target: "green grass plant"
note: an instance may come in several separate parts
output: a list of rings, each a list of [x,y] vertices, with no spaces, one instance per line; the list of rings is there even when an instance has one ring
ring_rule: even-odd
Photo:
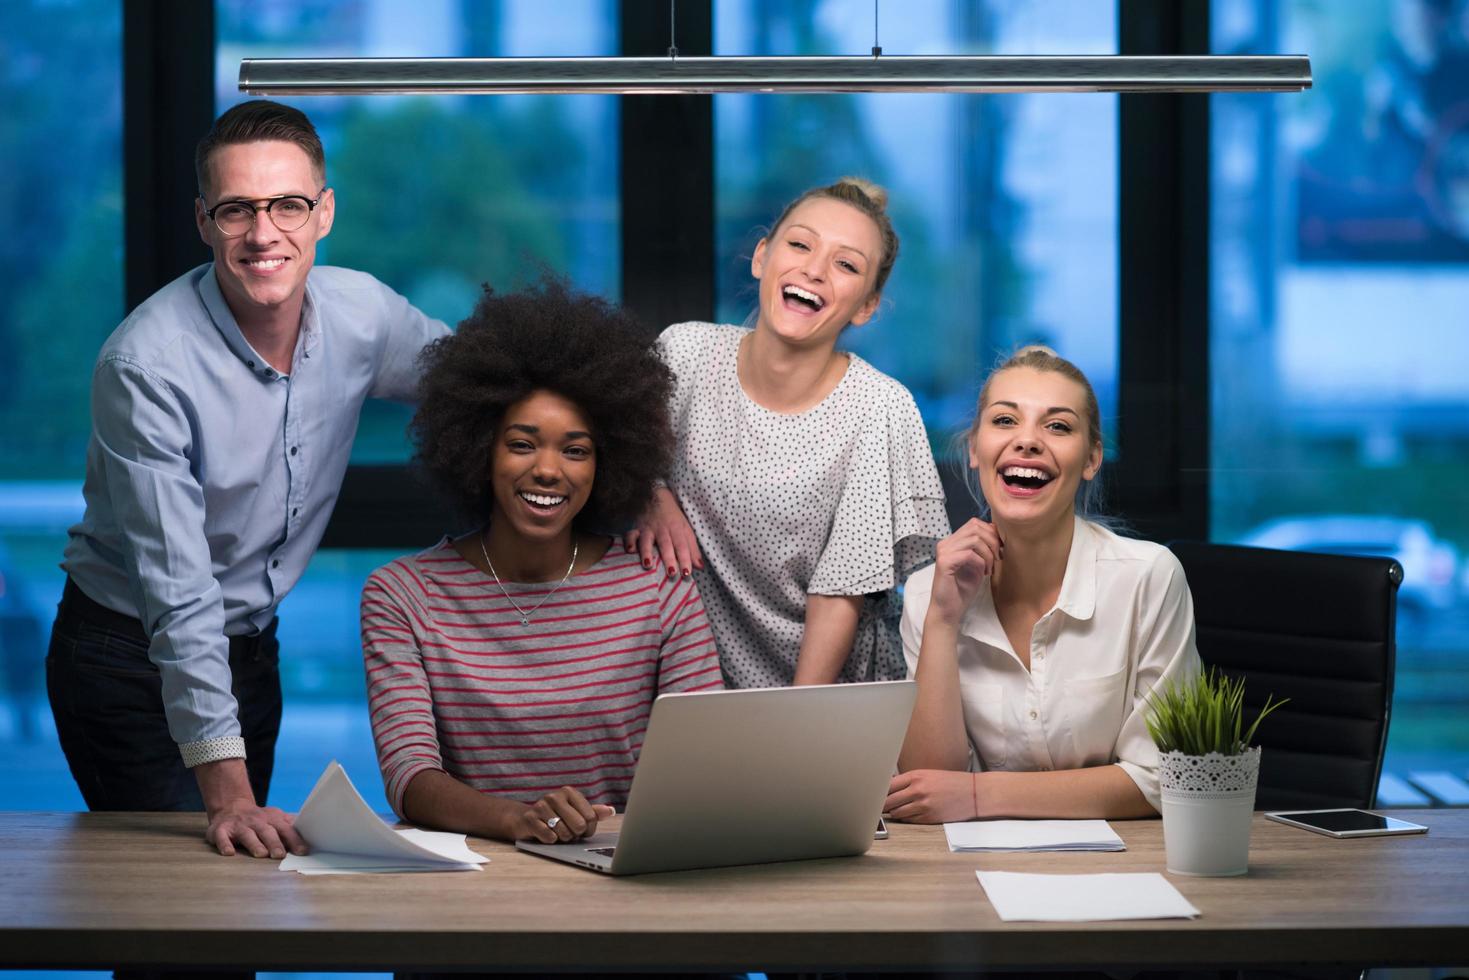
[[[1148,711],[1146,722],[1149,733],[1161,753],[1177,751],[1187,755],[1200,756],[1215,752],[1225,755],[1237,755],[1245,751],[1263,719],[1287,700],[1274,702],[1267,696],[1265,705],[1247,730],[1243,730],[1243,712],[1244,678],[1231,678],[1211,667],[1186,680],[1170,683],[1161,690],[1155,690],[1147,696]]]

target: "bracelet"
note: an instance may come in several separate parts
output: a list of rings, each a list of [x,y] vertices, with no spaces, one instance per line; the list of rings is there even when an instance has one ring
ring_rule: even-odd
[[[979,819],[980,815],[977,799],[977,773],[971,772],[971,782],[975,815],[975,819]]]

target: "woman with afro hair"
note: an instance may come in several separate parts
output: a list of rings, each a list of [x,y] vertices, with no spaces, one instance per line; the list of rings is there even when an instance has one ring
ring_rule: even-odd
[[[650,503],[657,478],[670,464],[673,440],[667,409],[673,378],[629,313],[550,279],[527,291],[501,295],[488,289],[471,316],[422,354],[421,404],[411,424],[419,464],[473,523],[474,530],[383,566],[370,576],[362,596],[361,624],[372,728],[388,797],[397,815],[414,824],[506,840],[566,841],[586,837],[626,799],[653,701],[659,693],[721,687],[717,653],[695,583],[647,569],[608,530],[626,526]]]

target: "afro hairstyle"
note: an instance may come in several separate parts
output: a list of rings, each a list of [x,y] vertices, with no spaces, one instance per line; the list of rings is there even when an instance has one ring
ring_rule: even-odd
[[[488,286],[471,315],[459,324],[457,331],[430,344],[420,355],[419,407],[409,426],[416,445],[415,463],[465,516],[484,523],[492,513],[491,455],[501,422],[510,407],[538,390],[552,391],[577,405],[590,424],[596,452],[596,473],[588,502],[572,523],[583,530],[622,531],[650,504],[656,484],[670,469],[674,443],[668,408],[674,377],[650,342],[651,335],[631,313],[599,297],[574,291],[561,279],[548,276],[530,288],[501,295]]]

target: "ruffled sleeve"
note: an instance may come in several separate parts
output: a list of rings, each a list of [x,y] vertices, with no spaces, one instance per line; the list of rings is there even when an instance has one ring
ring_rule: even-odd
[[[896,382],[873,372],[887,392],[872,408],[873,422],[865,429],[852,456],[826,545],[806,591],[826,595],[859,595],[890,590],[916,570],[932,561],[935,542],[949,533],[944,496],[923,423],[910,393]]]
[[[685,322],[671,325],[661,332],[654,347],[675,376],[675,385],[670,406],[676,431],[682,431],[682,421],[688,409],[693,392],[702,385],[712,384],[713,376],[725,365],[720,356],[731,341],[730,333],[734,328],[699,322]],[[739,343],[736,336],[732,343]]]

